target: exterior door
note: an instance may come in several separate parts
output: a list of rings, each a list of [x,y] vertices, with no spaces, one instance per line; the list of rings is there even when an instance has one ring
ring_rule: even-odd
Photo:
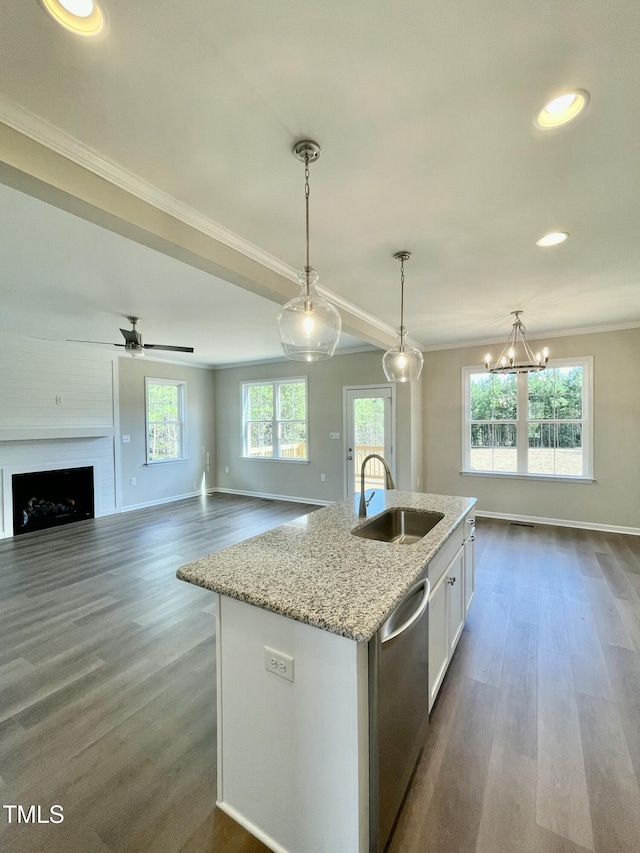
[[[389,465],[395,479],[395,457],[392,431],[393,425],[393,388],[389,385],[362,387],[344,387],[345,426],[345,491],[347,499],[360,492],[360,474],[363,460],[371,453],[381,454]],[[375,459],[366,464],[365,489],[384,489],[385,482],[383,465]]]

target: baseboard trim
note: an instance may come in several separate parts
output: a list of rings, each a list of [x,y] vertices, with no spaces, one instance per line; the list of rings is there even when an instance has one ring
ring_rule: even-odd
[[[121,506],[119,510],[122,513],[169,503],[176,502],[195,497],[201,496],[203,494],[200,490],[176,496],[172,496],[132,505]],[[215,490],[211,489],[207,489],[205,494],[209,494]]]
[[[603,532],[618,533],[629,535],[640,536],[640,528],[596,523],[573,520],[551,518],[500,513],[485,511],[476,511],[475,515],[479,517],[484,517],[534,524],[541,524],[553,526],[566,527],[591,530]]]
[[[221,487],[216,487],[211,491],[227,494],[231,494],[265,499],[299,503],[305,503],[323,506],[327,506],[332,505],[336,501],[327,501],[314,498],[266,493],[244,490],[233,489]]]

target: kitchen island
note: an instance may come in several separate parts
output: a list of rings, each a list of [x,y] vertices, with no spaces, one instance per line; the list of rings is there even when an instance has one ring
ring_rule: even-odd
[[[369,647],[380,626],[421,576],[428,577],[431,587],[429,631],[429,677],[425,660],[424,697],[431,707],[462,629],[473,586],[473,552],[465,552],[465,526],[476,499],[377,490],[367,512],[369,519],[392,507],[442,513],[442,519],[416,544],[399,545],[353,536],[351,531],[367,520],[358,518],[356,502],[340,502],[180,568],[178,578],[217,592],[218,805],[273,850],[288,853],[367,853],[374,842],[370,826]]]

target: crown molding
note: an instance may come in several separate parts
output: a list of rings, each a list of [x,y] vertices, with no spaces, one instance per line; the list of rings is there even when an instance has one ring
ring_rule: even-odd
[[[258,359],[250,361],[229,363],[223,363],[212,365],[212,369],[217,370],[222,370],[240,368],[254,367],[271,364],[291,364],[292,362],[283,356]],[[342,350],[336,350],[332,359],[342,356],[351,355],[359,353],[378,352],[380,349],[372,345],[365,344],[358,347],[354,347]]]
[[[621,331],[640,328],[640,320],[623,323],[546,332],[540,332],[530,337],[530,341],[540,342],[541,338],[548,339]],[[506,336],[498,338],[486,338],[460,342],[452,342],[421,347],[423,352],[427,352],[487,346],[493,344],[504,344]]]
[[[0,121],[15,130],[141,200],[236,251],[289,280],[298,284],[298,271],[289,265],[209,218],[109,159],[65,132],[0,93]],[[393,336],[394,328],[323,286],[318,286],[318,292],[339,308],[384,333]]]

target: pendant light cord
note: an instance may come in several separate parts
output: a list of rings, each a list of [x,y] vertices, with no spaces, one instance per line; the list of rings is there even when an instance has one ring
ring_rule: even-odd
[[[400,342],[399,351],[402,352],[404,351],[404,336],[405,332],[404,325],[404,283],[405,279],[404,274],[404,258],[401,258],[401,313],[400,336]]]
[[[309,154],[305,153],[305,196],[306,218],[306,264],[305,268],[306,290],[306,298],[308,303],[310,295],[309,286],[310,262],[310,254],[309,247],[310,239],[309,235],[310,231],[309,218],[309,198],[310,194],[309,175]]]

